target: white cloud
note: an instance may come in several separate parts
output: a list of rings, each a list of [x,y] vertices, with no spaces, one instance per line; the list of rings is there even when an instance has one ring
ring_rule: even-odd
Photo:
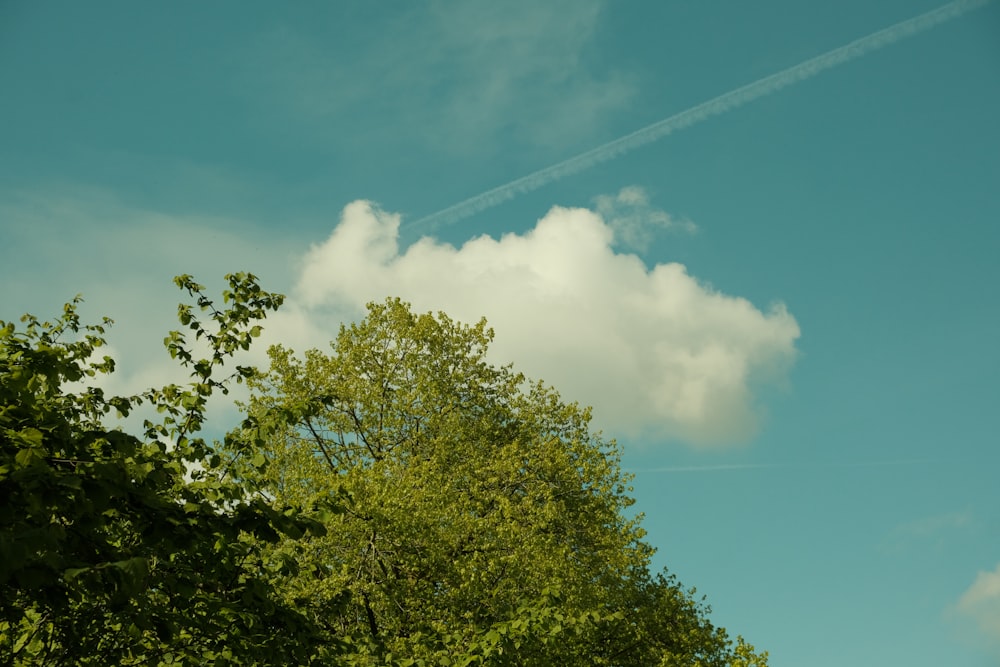
[[[190,272],[217,293],[222,272],[248,269],[261,275],[264,288],[283,292],[294,283],[285,306],[266,321],[264,336],[246,361],[263,364],[266,345],[279,341],[299,351],[328,344],[341,322],[359,317],[366,302],[394,295],[410,301],[418,311],[441,310],[470,323],[485,315],[498,334],[493,349],[495,362],[513,361],[519,370],[552,384],[568,399],[595,406],[596,425],[612,436],[652,436],[705,444],[739,441],[752,436],[760,420],[753,392],[759,382],[781,381],[795,354],[794,343],[800,332],[794,319],[780,304],[763,313],[744,299],[714,292],[674,263],[647,267],[637,256],[613,250],[615,230],[596,213],[582,209],[554,208],[526,234],[474,238],[458,248],[425,237],[401,253],[397,240],[399,217],[359,201],[348,206],[330,237],[301,256],[294,239],[272,239],[260,227],[235,220],[166,214],[133,207],[98,192],[78,192],[8,198],[0,210],[15,243],[0,255],[0,277],[10,289],[0,319],[14,319],[27,309],[41,315],[58,313],[60,304],[79,291],[87,296],[85,320],[108,314],[118,322],[109,334],[120,369],[105,385],[109,391],[128,393],[185,377],[160,348],[166,331],[176,327],[175,305],[184,298],[170,283],[170,276]]]
[[[643,188],[636,186],[629,186],[621,189],[617,195],[602,195],[595,198],[596,210],[613,231],[615,244],[623,248],[645,251],[657,230],[675,230],[693,233],[697,231],[697,226],[689,220],[675,218],[664,211],[651,206],[648,196]]]
[[[554,208],[525,235],[507,234],[498,240],[482,235],[457,248],[425,237],[401,253],[397,243],[399,216],[381,211],[366,201],[348,205],[331,237],[307,252],[293,299],[297,312],[326,317],[357,317],[366,302],[394,295],[411,302],[418,311],[442,310],[463,321],[475,321],[485,315],[497,334],[493,349],[496,361],[513,361],[519,370],[554,385],[566,398],[594,406],[597,425],[612,435],[648,435],[708,444],[745,440],[755,432],[759,421],[752,390],[759,381],[780,381],[794,359],[799,327],[780,303],[763,313],[746,300],[713,291],[688,274],[684,266],[672,262],[648,268],[637,256],[613,251],[614,230],[597,213],[582,209]]]
[[[1000,563],[993,572],[980,571],[972,585],[965,591],[956,604],[956,609],[960,614],[974,622],[978,630],[996,649],[1000,650]]]

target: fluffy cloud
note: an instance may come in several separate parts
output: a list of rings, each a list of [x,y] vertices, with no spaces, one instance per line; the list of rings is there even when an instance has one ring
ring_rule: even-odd
[[[964,593],[959,600],[956,606],[957,611],[964,616],[973,620],[984,636],[1000,650],[1000,563],[993,572],[980,571],[974,582]]]
[[[288,315],[310,321],[357,317],[366,302],[396,295],[412,303],[417,310],[442,310],[463,321],[475,321],[484,315],[497,333],[493,351],[496,362],[513,361],[519,370],[556,386],[565,398],[593,405],[597,425],[613,435],[675,438],[699,445],[742,441],[754,434],[759,422],[752,389],[760,382],[780,381],[793,360],[799,329],[795,320],[780,303],[763,312],[744,299],[715,292],[688,274],[684,266],[673,262],[648,268],[637,256],[614,251],[615,229],[597,213],[583,209],[554,208],[525,235],[507,234],[498,240],[482,235],[457,248],[426,237],[401,252],[398,243],[399,216],[381,211],[366,201],[348,205],[329,239],[307,252]]]
[[[611,212],[630,206],[633,215],[655,215],[639,190],[627,189],[602,209],[611,220],[589,210],[554,208],[527,234],[474,238],[458,248],[426,237],[401,252],[398,242],[399,218],[362,201],[348,205],[329,239],[302,254],[295,239],[270,239],[263,227],[239,221],[172,215],[138,209],[93,192],[29,197],[0,207],[9,221],[17,252],[4,252],[0,276],[11,290],[0,318],[12,319],[25,310],[47,315],[78,291],[88,296],[84,315],[88,320],[107,313],[119,322],[109,336],[121,371],[106,383],[108,391],[127,392],[185,377],[159,348],[165,331],[177,326],[172,313],[182,296],[170,283],[170,276],[186,271],[209,283],[209,294],[217,294],[219,273],[248,268],[262,275],[264,288],[291,292],[285,306],[266,321],[264,337],[244,362],[262,364],[268,343],[281,342],[297,350],[326,346],[341,322],[360,317],[366,302],[397,294],[421,310],[442,310],[466,322],[486,316],[498,335],[493,348],[495,362],[514,362],[519,370],[555,385],[566,398],[594,406],[596,424],[614,436],[654,436],[704,444],[740,441],[752,435],[759,421],[753,391],[760,382],[780,381],[795,356],[796,322],[779,304],[764,313],[743,299],[714,292],[692,277],[678,264],[645,265],[637,256],[613,249],[621,226]],[[661,224],[636,219],[637,226]]]

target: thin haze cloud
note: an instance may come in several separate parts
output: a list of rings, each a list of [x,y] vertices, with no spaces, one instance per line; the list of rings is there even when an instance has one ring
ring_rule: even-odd
[[[826,70],[854,60],[872,52],[989,4],[993,0],[956,0],[939,8],[893,25],[776,73],[747,84],[638,130],[573,157],[477,195],[411,223],[407,227],[433,229],[454,223],[509,200],[518,195],[528,193],[567,176],[579,172],[660,139],[674,132],[735,109],[789,86],[811,78]]]

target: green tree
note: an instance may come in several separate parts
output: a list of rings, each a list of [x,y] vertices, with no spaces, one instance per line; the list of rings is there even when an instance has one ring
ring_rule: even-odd
[[[649,572],[652,548],[644,542],[638,518],[630,516],[629,477],[620,471],[618,446],[589,430],[590,411],[561,401],[555,390],[485,360],[492,333],[484,321],[467,327],[442,314],[415,314],[399,299],[371,305],[364,321],[341,329],[329,355],[313,349],[300,358],[281,346],[270,349],[270,371],[250,379],[249,423],[270,464],[266,469],[242,468],[241,476],[279,504],[302,505],[333,501],[344,503],[345,511],[327,518],[327,533],[275,546],[268,555],[275,562],[297,561],[303,570],[275,579],[287,598],[351,646],[351,665],[581,664],[606,665],[765,665],[767,656],[709,623],[707,607],[669,575]],[[347,599],[340,614],[329,610]]]
[[[261,544],[304,533],[323,534],[323,525],[291,509],[280,509],[252,493],[226,472],[219,448],[197,437],[209,398],[252,372],[240,366],[227,379],[217,379],[216,372],[237,350],[246,349],[261,330],[256,323],[281,304],[281,296],[262,291],[253,275],[229,275],[223,307],[217,308],[188,275],[175,279],[196,301],[179,307],[178,317],[189,333],[207,342],[207,357],[195,356],[181,331],[171,332],[165,342],[170,354],[191,370],[193,381],[186,387],[172,385],[128,397],[110,397],[87,381],[114,370],[112,359],[97,357],[109,319],[98,325],[81,325],[75,299],[53,323],[25,315],[23,330],[0,320],[0,664],[30,665],[195,664],[305,664],[321,656],[320,639],[328,651],[336,646],[305,616],[275,594],[261,556]],[[113,414],[126,415],[144,403],[163,415],[158,422],[148,420],[138,436],[104,425]],[[238,450],[242,439],[228,446],[259,468],[266,464],[255,452]]]

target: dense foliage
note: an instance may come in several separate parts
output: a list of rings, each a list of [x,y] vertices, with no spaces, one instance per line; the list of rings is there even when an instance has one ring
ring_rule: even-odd
[[[253,395],[247,410],[260,429],[271,466],[256,481],[278,502],[303,505],[337,498],[347,509],[329,519],[326,532],[275,552],[314,567],[280,585],[317,619],[326,618],[331,636],[350,637],[354,664],[472,664],[715,665],[738,664],[739,652],[752,664],[763,664],[742,641],[733,646],[722,629],[711,626],[704,607],[669,576],[649,573],[650,547],[642,541],[643,531],[629,514],[628,477],[620,471],[617,447],[589,430],[589,411],[562,402],[554,390],[485,360],[492,333],[483,322],[466,327],[441,314],[414,314],[406,304],[392,300],[370,305],[364,321],[342,328],[330,355],[313,349],[300,360],[282,346],[270,349],[270,372],[250,379]],[[330,616],[327,607],[346,591],[349,601],[342,614]]]
[[[590,431],[588,410],[561,401],[555,390],[485,360],[492,333],[483,322],[464,326],[441,314],[416,314],[398,299],[370,305],[364,321],[342,328],[329,354],[272,348],[266,373],[239,366],[224,380],[216,376],[225,361],[260,333],[258,321],[281,304],[281,296],[262,291],[252,275],[234,274],[218,308],[187,275],[176,280],[196,301],[178,308],[179,321],[209,350],[199,357],[179,330],[164,340],[170,354],[191,371],[192,381],[125,397],[105,396],[91,379],[114,368],[113,360],[97,356],[107,324],[81,325],[74,301],[54,323],[25,316],[23,329],[0,323],[0,664],[411,665],[766,665],[766,656],[708,622],[708,609],[670,575],[650,573],[651,547],[644,543],[615,444]],[[245,379],[251,390],[243,422],[220,443],[199,439],[209,397]],[[133,434],[105,425],[114,414],[127,415],[142,405],[163,415]]]
[[[188,387],[169,386],[128,397],[109,397],[85,381],[113,370],[113,360],[96,356],[109,323],[81,326],[74,301],[54,323],[25,316],[23,332],[10,323],[0,323],[0,664],[76,665],[301,663],[313,656],[320,637],[310,621],[279,598],[258,562],[262,545],[278,540],[280,532],[323,531],[322,525],[247,496],[242,488],[221,474],[222,459],[196,434],[204,419],[207,398],[227,385],[213,375],[231,353],[246,348],[259,330],[253,322],[280,305],[280,296],[261,291],[252,275],[234,275],[224,296],[229,307],[218,311],[188,276],[177,282],[197,299],[198,311],[182,304],[179,319],[210,347],[206,359],[194,358],[182,333],[174,331],[166,341],[170,353],[191,369],[194,380]],[[104,426],[108,414],[127,414],[140,404],[152,405],[163,418],[157,423],[147,420],[140,436]],[[203,310],[211,313],[205,325],[195,315]],[[250,372],[240,367],[236,379]]]

